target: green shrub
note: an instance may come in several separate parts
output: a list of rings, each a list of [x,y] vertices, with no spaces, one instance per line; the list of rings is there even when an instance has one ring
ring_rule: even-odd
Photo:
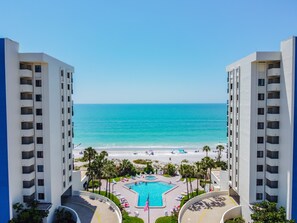
[[[148,163],[152,163],[152,161],[148,159],[144,160],[146,159],[137,159],[132,161],[137,164],[146,165]]]
[[[129,216],[127,212],[126,211],[122,211],[123,223],[144,223],[144,222],[141,218],[135,217],[133,217]]]
[[[245,223],[245,221],[242,217],[238,217],[236,218],[230,219],[225,222],[226,223]]]

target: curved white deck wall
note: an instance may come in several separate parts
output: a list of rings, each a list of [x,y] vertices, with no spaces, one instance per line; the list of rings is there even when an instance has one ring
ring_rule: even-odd
[[[114,209],[117,216],[118,220],[119,223],[122,223],[122,214],[120,210],[116,204],[113,201],[106,197],[98,194],[82,191],[73,191],[73,196],[88,196],[90,198],[96,199],[100,199],[104,201],[105,201],[105,203]]]
[[[78,215],[74,209],[73,211],[73,209],[66,206],[59,206],[58,210],[59,208],[59,210],[63,209],[69,211],[72,215],[74,219],[73,220],[77,223],[81,223],[80,219]]]
[[[224,223],[226,221],[234,218],[241,217],[242,215],[242,206],[237,206],[232,208],[231,208],[224,213],[221,219],[220,223]]]
[[[179,213],[178,219],[178,223],[181,223],[182,218],[185,212],[191,205],[204,199],[216,196],[222,196],[227,195],[230,193],[227,191],[219,191],[217,192],[211,192],[200,195],[193,198],[186,202],[182,207]]]

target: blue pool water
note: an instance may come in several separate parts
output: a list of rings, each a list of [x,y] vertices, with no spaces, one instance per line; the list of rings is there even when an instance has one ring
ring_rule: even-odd
[[[145,179],[148,180],[156,180],[157,179],[156,176],[146,176]]]
[[[165,192],[169,190],[174,187],[174,185],[165,183],[163,182],[138,182],[137,186],[134,183],[125,185],[129,188],[130,188],[135,191],[139,194],[138,199],[138,206],[145,206],[146,201],[149,193],[149,200],[150,206],[163,206],[162,195]]]

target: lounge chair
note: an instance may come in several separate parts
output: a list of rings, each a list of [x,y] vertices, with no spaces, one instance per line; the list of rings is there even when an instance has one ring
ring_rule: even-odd
[[[137,218],[139,216],[139,212],[137,211],[134,212],[134,213]]]

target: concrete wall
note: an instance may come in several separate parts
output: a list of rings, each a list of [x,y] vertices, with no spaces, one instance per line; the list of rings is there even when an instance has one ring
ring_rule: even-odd
[[[242,215],[242,210],[241,206],[237,206],[235,207],[234,207],[226,211],[223,215],[221,219],[220,223],[225,223],[225,221],[235,218],[243,216]]]

